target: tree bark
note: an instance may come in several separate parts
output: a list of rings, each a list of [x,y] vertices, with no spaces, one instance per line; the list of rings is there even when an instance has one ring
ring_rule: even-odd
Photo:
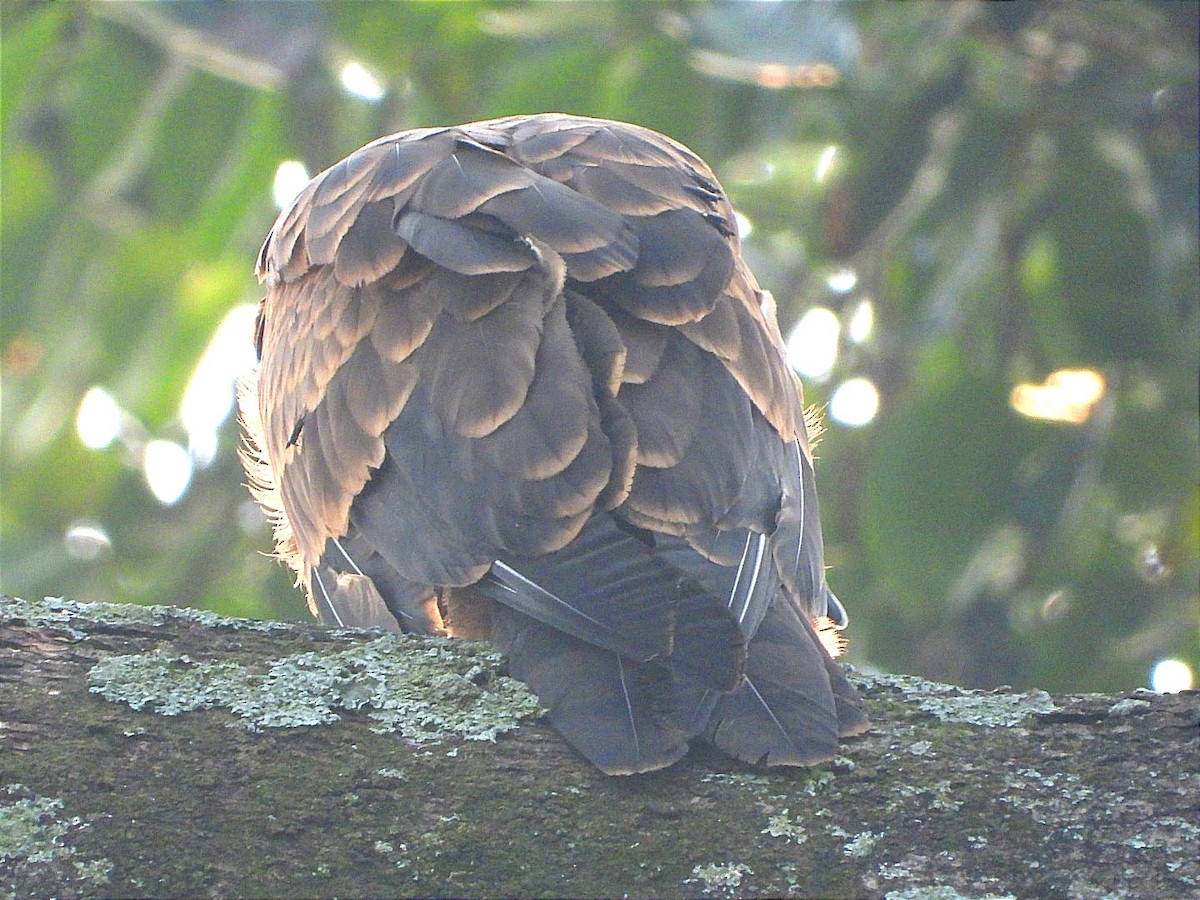
[[[665,772],[623,778],[605,777],[576,755],[537,715],[534,699],[504,674],[503,659],[482,645],[229,619],[196,610],[0,598],[0,895],[20,898],[93,896],[750,897],[1200,897],[1197,693],[1060,696],[1006,691],[974,692],[906,677],[856,675],[875,726],[829,765],[806,770],[756,770],[699,748]]]

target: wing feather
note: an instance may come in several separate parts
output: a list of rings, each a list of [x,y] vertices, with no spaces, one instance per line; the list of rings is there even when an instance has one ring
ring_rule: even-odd
[[[478,319],[467,321],[444,315],[439,318],[425,343],[427,353],[424,360],[430,402],[445,423],[456,432],[465,436],[479,438],[490,434],[520,411],[534,377],[536,356],[541,340],[544,311],[541,290],[506,303]]]
[[[705,218],[690,210],[670,210],[656,215],[634,220],[639,249],[637,265],[628,272],[621,272],[598,281],[590,288],[593,294],[620,306],[639,318],[663,324],[675,325],[701,318],[711,312],[733,271],[734,259],[731,245]]]
[[[414,209],[404,209],[397,213],[394,226],[397,233],[416,251],[433,262],[455,272],[467,275],[479,275],[499,271],[524,271],[536,262],[536,254],[532,248],[513,234],[489,229],[489,223],[481,217],[465,220],[446,219]]]
[[[381,358],[391,363],[402,363],[426,340],[442,310],[445,300],[438,291],[431,289],[433,279],[427,276],[425,280],[409,284],[400,289],[387,292],[381,299],[380,308],[375,325],[371,333],[371,341]],[[386,289],[381,285],[369,285],[361,290],[383,293]]]
[[[389,199],[365,203],[358,217],[348,229],[336,250],[334,258],[334,275],[340,283],[353,287],[359,287],[376,281],[397,267],[409,247],[390,227],[393,214],[393,204]]]

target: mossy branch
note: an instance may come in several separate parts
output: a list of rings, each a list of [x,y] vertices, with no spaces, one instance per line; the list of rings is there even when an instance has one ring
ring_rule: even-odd
[[[1200,893],[1197,694],[1051,697],[1045,693],[972,692],[907,677],[856,676],[876,725],[829,766],[808,770],[753,770],[700,750],[667,771],[624,779],[601,776],[537,719],[536,699],[505,674],[503,659],[483,645],[229,619],[193,610],[0,598],[0,896],[458,896],[821,897],[1188,896]]]

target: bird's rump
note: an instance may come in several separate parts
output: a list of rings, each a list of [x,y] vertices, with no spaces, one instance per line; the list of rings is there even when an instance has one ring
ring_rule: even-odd
[[[562,115],[541,115],[401,133],[369,144],[315,178],[277,220],[259,255],[258,273],[267,288],[255,334],[261,363],[240,394],[253,489],[276,519],[279,554],[294,567],[315,611],[326,621],[488,636],[509,655],[512,671],[536,690],[561,733],[606,772],[637,772],[669,765],[700,735],[743,760],[799,764],[829,757],[838,737],[866,727],[860,701],[818,639],[812,622],[845,618],[826,586],[811,456],[798,385],[784,359],[773,307],[743,262],[731,208],[709,168],[685,147],[638,126]]]

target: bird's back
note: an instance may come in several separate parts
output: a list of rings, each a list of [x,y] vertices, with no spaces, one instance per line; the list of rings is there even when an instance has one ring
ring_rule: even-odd
[[[606,772],[638,772],[670,764],[700,735],[745,761],[803,765],[831,757],[839,737],[867,727],[861,704],[817,634],[846,616],[826,586],[811,456],[798,385],[785,361],[772,304],[742,261],[731,206],[707,166],[684,146],[635,125],[561,115],[539,115],[403,133],[373,142],[315,178],[276,222],[260,253],[258,273],[267,286],[257,330],[261,366],[241,398],[251,449],[247,461],[258,496],[275,515],[280,548],[308,589],[312,607],[326,621],[489,638],[509,656],[512,673],[534,687],[559,731]]]

